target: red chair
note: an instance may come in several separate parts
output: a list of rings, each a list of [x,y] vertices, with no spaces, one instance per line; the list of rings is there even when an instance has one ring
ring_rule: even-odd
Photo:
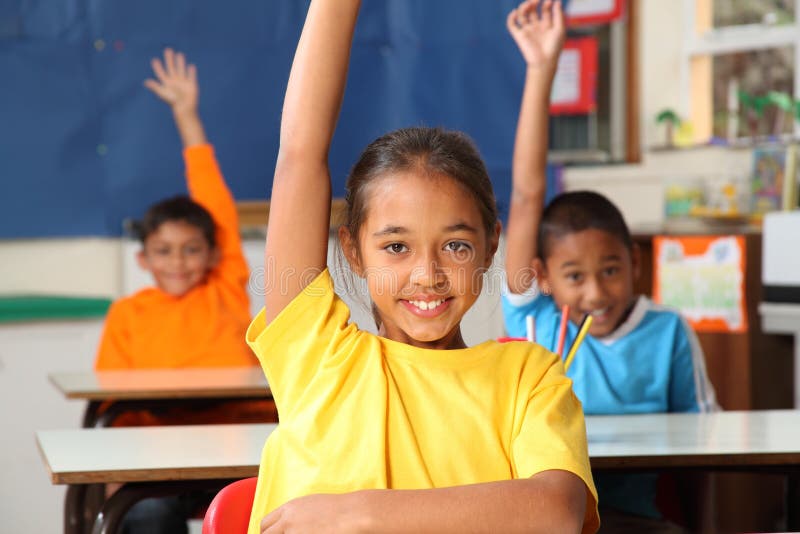
[[[249,521],[257,483],[257,477],[252,477],[234,482],[226,486],[219,491],[210,504],[204,517],[202,529],[202,534],[246,534]]]

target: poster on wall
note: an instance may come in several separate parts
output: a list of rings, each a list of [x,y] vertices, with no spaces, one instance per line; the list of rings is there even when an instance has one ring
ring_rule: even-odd
[[[568,26],[575,26],[610,23],[622,17],[624,10],[624,0],[570,0],[566,12]]]
[[[721,333],[746,332],[748,328],[745,297],[745,241],[743,236],[659,236],[654,239],[654,298],[656,302],[679,311],[697,332]]]
[[[559,58],[556,73],[551,91],[550,113],[554,115],[569,114],[586,114],[593,113],[596,108],[596,90],[598,55],[598,46],[597,39],[593,37],[585,37],[574,39],[568,39]]]

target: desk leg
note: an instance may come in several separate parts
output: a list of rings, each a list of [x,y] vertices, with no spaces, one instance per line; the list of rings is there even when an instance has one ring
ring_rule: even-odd
[[[98,401],[89,401],[85,410],[82,424],[83,428],[94,428],[97,418],[97,413],[101,403]]]
[[[794,381],[793,385],[794,397],[794,405],[795,409],[800,409],[800,330],[794,334]]]
[[[84,525],[84,506],[87,487],[84,483],[79,485],[69,485],[66,492],[64,508],[64,530],[65,534],[85,534]]]
[[[787,531],[800,531],[800,471],[794,470],[787,475],[786,488],[786,509]]]
[[[136,503],[146,498],[172,496],[196,490],[208,490],[217,491],[238,479],[225,479],[223,480],[198,480],[127,483],[120,487],[105,503],[95,519],[92,534],[116,534],[127,511]]]

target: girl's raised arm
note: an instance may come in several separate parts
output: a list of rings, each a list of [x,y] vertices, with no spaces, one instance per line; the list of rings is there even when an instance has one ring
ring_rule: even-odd
[[[280,312],[326,265],[331,195],[328,153],[343,97],[352,38],[360,4],[360,0],[312,0],[291,69],[282,114],[279,151],[273,183],[266,246],[266,323],[271,322]]]
[[[532,263],[537,256],[537,243],[538,231],[543,211],[546,185],[546,165],[548,142],[548,119],[550,91],[557,66],[558,57],[565,38],[565,24],[560,1],[527,0],[509,14],[507,24],[509,32],[519,47],[527,66],[525,83],[517,128],[512,165],[512,193],[510,201],[505,260],[507,281],[511,292],[520,294],[529,289],[533,282]]]

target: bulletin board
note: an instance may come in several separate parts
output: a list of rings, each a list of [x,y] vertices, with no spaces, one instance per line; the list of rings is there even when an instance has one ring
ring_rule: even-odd
[[[150,74],[150,61],[168,45],[184,52],[198,68],[201,115],[224,174],[237,200],[267,200],[278,149],[280,115],[288,74],[310,0],[243,0],[235,3],[212,0],[138,0],[134,2],[60,0],[56,2],[18,2],[0,10],[0,73],[0,239],[19,238],[121,235],[124,219],[140,217],[150,204],[165,197],[186,192],[179,139],[167,107],[141,85]],[[509,196],[513,142],[526,65],[505,27],[506,15],[519,4],[517,0],[388,0],[363,4],[354,41],[347,89],[330,157],[334,196],[343,197],[345,178],[363,148],[379,135],[400,127],[427,125],[462,130],[474,138],[487,165],[503,213]]]
[[[746,245],[744,237],[740,235],[723,236],[658,236],[654,238],[654,300],[661,304],[679,310],[696,331],[714,333],[747,332],[748,328],[745,295],[745,271]]]

